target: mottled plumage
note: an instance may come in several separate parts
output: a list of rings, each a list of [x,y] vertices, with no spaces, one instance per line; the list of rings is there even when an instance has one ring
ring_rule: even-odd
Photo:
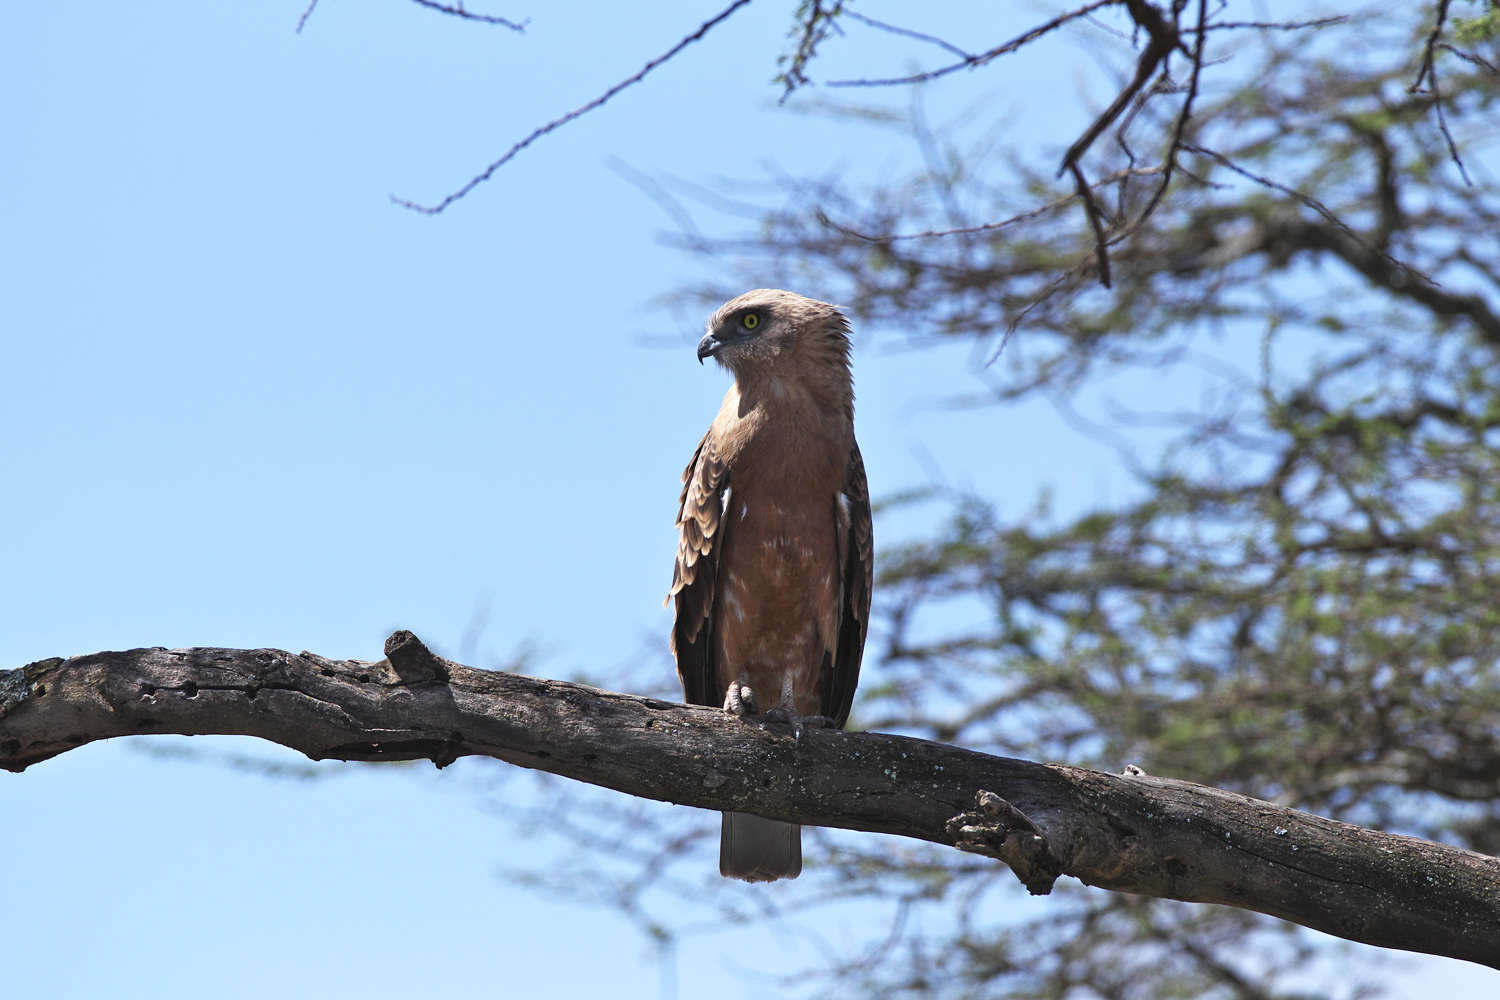
[[[841,728],[849,716],[867,629],[872,579],[871,518],[863,463],[854,437],[848,323],[836,307],[784,291],[761,289],[739,296],[716,311],[698,348],[699,357],[715,356],[736,378],[684,474],[678,519],[679,545],[670,600],[676,603],[672,645],[686,700],[744,714],[770,708],[795,716],[824,716]],[[797,876],[801,866],[799,826],[726,812],[721,850],[721,873],[753,881]]]

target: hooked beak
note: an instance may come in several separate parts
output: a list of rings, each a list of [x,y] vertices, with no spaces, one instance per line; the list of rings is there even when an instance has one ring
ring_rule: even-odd
[[[712,332],[704,336],[698,343],[696,353],[701,365],[706,357],[715,356],[725,346],[723,342],[719,341]]]

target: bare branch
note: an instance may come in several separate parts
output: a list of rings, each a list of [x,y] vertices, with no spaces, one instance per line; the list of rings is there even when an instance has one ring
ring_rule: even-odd
[[[433,0],[411,0],[421,6],[464,19],[503,26],[519,33],[524,33],[525,27],[530,23],[530,19],[517,23],[501,17],[478,14],[466,10],[461,0],[450,6]]]
[[[867,242],[882,243],[994,231],[1025,221],[1035,219],[1048,212],[1066,206],[1079,197],[1076,192],[1062,197],[1029,211],[997,222],[968,227],[901,234],[868,234],[837,223],[820,211],[816,216],[819,223],[841,233]],[[1162,173],[1163,167],[1121,169],[1099,179],[1090,186],[1096,189],[1130,176],[1150,176]]]
[[[1274,30],[1294,30],[1308,28],[1319,28],[1343,24],[1350,20],[1346,14],[1300,22],[1214,22],[1201,27],[1193,27],[1180,29],[1183,34],[1192,34],[1201,31],[1206,33],[1218,30],[1245,29]]]
[[[1440,130],[1446,141],[1451,158],[1458,168],[1461,176],[1467,186],[1473,185],[1459,152],[1446,120],[1435,60],[1435,52],[1439,42],[1451,0],[1440,0],[1434,26],[1425,44],[1423,58],[1417,78],[1408,90],[1411,94],[1431,92]],[[1423,91],[1422,85],[1424,78],[1431,82],[1428,91]]]
[[[998,360],[1012,337],[1030,313],[1047,301],[1068,282],[1071,276],[1067,271],[1055,278],[1022,309],[1017,312],[1008,323],[998,345],[982,366],[987,369]]]
[[[1424,80],[1434,69],[1434,49],[1440,38],[1451,0],[1440,0],[1434,24],[1424,46],[1423,60],[1420,65],[1418,75],[1412,84],[1408,89],[1408,93],[1424,92],[1422,86]]]
[[[433,0],[413,0],[413,2],[427,8],[464,19],[503,26],[524,34],[525,27],[530,23],[529,19],[518,23],[499,17],[474,13],[467,10],[461,1],[450,6]],[[317,5],[318,0],[311,0],[300,17],[296,29],[296,33],[301,33],[308,19]]]
[[[923,82],[945,76],[960,69],[977,68],[1001,56],[1014,51],[1071,21],[1107,6],[1116,6],[1127,0],[1095,0],[1097,1],[1031,29],[1019,36],[979,55],[965,55],[962,61],[933,71],[895,78],[830,81],[825,86],[836,87],[873,86],[889,86]]]
[[[1146,0],[1124,0],[1135,23],[1148,32],[1149,40],[1138,61],[1135,75],[1113,102],[1085,131],[1066,152],[1057,173],[1059,177],[1084,155],[1099,135],[1123,113],[1132,100],[1172,51],[1182,44],[1175,25],[1169,25],[1162,17],[1160,12]]]
[[[472,669],[435,656],[410,632],[397,632],[379,662],[340,660],[270,649],[143,649],[46,660],[0,673],[0,765],[14,772],[95,740],[147,733],[250,735],[297,749],[313,759],[378,760],[432,759],[440,768],[463,755],[484,755],[651,799],[708,809],[747,811],[790,822],[887,833],[952,846],[1005,860],[1035,893],[1046,893],[1060,873],[1109,890],[1252,909],[1376,946],[1439,954],[1500,968],[1499,859],[1437,843],[1363,829],[1219,789],[1132,772],[1124,775],[1005,758],[908,737],[813,729],[796,738],[788,725],[734,718],[714,709],[608,692],[577,684]]]
[[[1431,279],[1371,244],[1319,201],[1303,193],[1241,167],[1221,154],[1190,143],[1182,143],[1182,148],[1210,158],[1233,172],[1264,186],[1283,193],[1312,209],[1360,246],[1406,274],[1430,285],[1436,284]]]
[[[538,139],[573,120],[601,106],[618,93],[639,82],[655,69],[675,56],[689,45],[701,39],[712,29],[751,0],[736,0],[725,9],[705,22],[694,32],[685,37],[664,54],[650,61],[637,73],[612,87],[597,98],[567,114],[538,128],[516,144],[479,174],[435,205],[427,206],[391,195],[391,199],[396,205],[429,215],[437,214],[487,180],[501,167]]]
[[[1145,0],[1126,0],[1127,9],[1137,25],[1148,32],[1149,40],[1138,61],[1135,75],[1113,102],[1085,131],[1066,152],[1057,174],[1072,172],[1096,242],[1095,254],[1100,280],[1106,289],[1110,287],[1110,272],[1108,258],[1108,239],[1100,220],[1100,212],[1078,162],[1100,135],[1123,114],[1153,74],[1166,63],[1173,51],[1181,47],[1181,38],[1175,23],[1169,25],[1158,9]],[[1173,140],[1164,157],[1165,171],[1161,182],[1141,217],[1142,222],[1153,211],[1171,181],[1171,168],[1197,91],[1198,75],[1201,68],[1205,33],[1199,32],[1194,52],[1189,54],[1194,62],[1192,87],[1180,113]],[[1206,0],[1199,0],[1199,26],[1206,20]],[[1179,9],[1174,7],[1174,18]]]
[[[1192,71],[1187,95],[1177,117],[1172,138],[1163,160],[1163,176],[1152,196],[1133,225],[1132,229],[1138,229],[1150,217],[1162,200],[1170,184],[1177,161],[1178,153],[1183,147],[1186,130],[1198,92],[1205,48],[1206,31],[1198,31],[1192,55]],[[1206,17],[1206,0],[1200,0],[1198,14],[1200,29]]]
[[[1106,289],[1111,286],[1106,234],[1099,209],[1081,169],[1075,161],[1068,165],[1075,179],[1077,196],[1082,200],[1088,221],[1095,237],[1095,257],[1101,283]]]
[[[849,8],[842,14],[876,29],[936,45],[965,60],[976,58],[972,54],[938,37],[920,32],[885,23],[869,17]]]
[[[1355,236],[1344,226],[1336,228],[1302,221],[1298,224],[1268,227],[1264,239],[1289,248],[1331,251],[1378,287],[1423,305],[1439,316],[1464,316],[1473,321],[1481,338],[1489,344],[1500,346],[1500,318],[1481,295],[1468,295],[1446,291],[1417,272]]]
[[[1474,54],[1463,51],[1446,42],[1441,42],[1436,46],[1453,54],[1461,59],[1484,69],[1493,74],[1500,75],[1500,69],[1486,60]]]
[[[317,6],[318,0],[311,0],[299,18],[295,32],[300,34],[309,18]]]

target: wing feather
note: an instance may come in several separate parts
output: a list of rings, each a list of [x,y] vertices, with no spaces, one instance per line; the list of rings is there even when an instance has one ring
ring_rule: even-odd
[[[678,517],[679,541],[672,585],[667,600],[674,603],[675,616],[671,645],[687,703],[717,706],[721,702],[712,645],[713,622],[712,617],[718,561],[722,549],[724,496],[730,488],[727,465],[718,454],[712,428],[702,440],[684,472]]]
[[[847,722],[858,680],[863,648],[867,634],[873,584],[873,542],[872,519],[865,470],[857,444],[851,448],[848,470],[837,511],[841,577],[838,639],[830,662],[825,661],[822,712],[842,728]]]

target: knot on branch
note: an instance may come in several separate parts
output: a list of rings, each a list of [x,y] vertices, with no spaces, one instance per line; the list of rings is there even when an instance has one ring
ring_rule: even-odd
[[[40,680],[43,675],[64,662],[63,658],[55,657],[30,663],[20,668],[0,671],[0,719],[32,697],[46,695],[47,685]]]
[[[404,683],[410,684],[436,681],[447,682],[450,677],[450,663],[431,652],[413,632],[403,629],[393,633],[384,643],[384,653],[392,668]]]
[[[982,790],[975,793],[979,810],[959,814],[948,821],[946,828],[958,849],[994,857],[1006,863],[1033,896],[1049,894],[1056,880],[1062,873],[1062,865],[1041,832],[1027,816],[1008,801],[992,792]]]

